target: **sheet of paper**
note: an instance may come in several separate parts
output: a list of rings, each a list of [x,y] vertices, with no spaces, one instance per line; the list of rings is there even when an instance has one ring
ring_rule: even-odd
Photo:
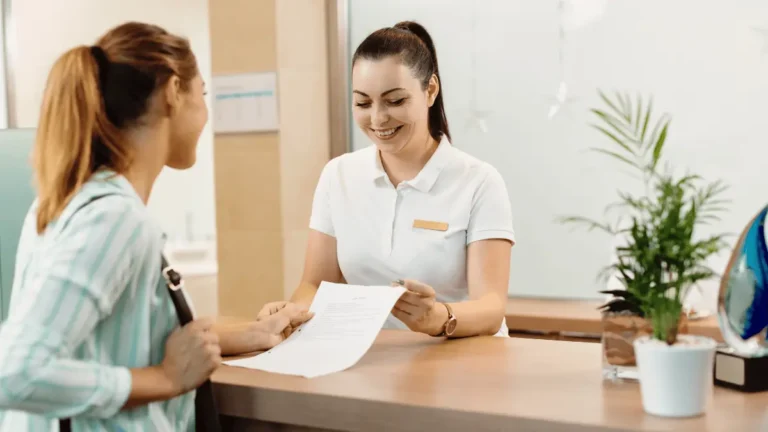
[[[270,350],[253,357],[225,362],[229,365],[262,370],[275,373],[303,376],[309,378],[320,376],[344,370],[356,364],[372,345],[392,308],[405,291],[404,287],[380,286],[363,286],[336,284],[322,282],[309,310],[316,314],[312,319],[293,333],[287,340]]]

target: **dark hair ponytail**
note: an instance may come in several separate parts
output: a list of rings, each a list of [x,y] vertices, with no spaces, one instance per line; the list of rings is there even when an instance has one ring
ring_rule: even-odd
[[[426,89],[432,76],[436,76],[440,85],[440,89],[432,106],[429,110],[428,125],[430,134],[435,140],[440,141],[444,135],[450,140],[451,138],[444,106],[442,81],[440,77],[435,46],[427,30],[417,22],[405,21],[397,24],[393,27],[380,29],[368,36],[358,47],[353,56],[352,65],[360,58],[375,60],[394,55],[399,56],[403,64],[411,68],[414,74],[421,82],[422,88]]]

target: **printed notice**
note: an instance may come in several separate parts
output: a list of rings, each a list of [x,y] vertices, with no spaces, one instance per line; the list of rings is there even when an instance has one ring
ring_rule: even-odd
[[[212,80],[213,96],[213,125],[214,133],[228,133],[278,131],[278,106],[276,92],[277,80],[275,72],[267,72],[265,73],[254,73],[214,76]]]
[[[322,282],[309,310],[315,313],[313,318],[293,333],[287,340],[270,350],[253,357],[225,362],[229,365],[262,370],[275,373],[303,376],[309,378],[325,375],[344,370],[356,364],[370,348],[381,329],[392,308],[405,291],[404,287],[380,286],[362,286],[335,284]]]

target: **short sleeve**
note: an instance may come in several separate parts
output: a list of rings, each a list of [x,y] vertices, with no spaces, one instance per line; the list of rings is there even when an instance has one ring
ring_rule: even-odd
[[[327,163],[322,172],[315,190],[312,207],[309,228],[321,232],[327,235],[335,237],[335,232],[332,219],[331,206],[331,196],[333,171],[336,160],[332,160]]]
[[[474,196],[467,231],[467,244],[477,241],[491,239],[505,239],[515,243],[511,205],[504,180],[495,168],[486,163],[485,167],[488,172],[484,179],[480,184]]]

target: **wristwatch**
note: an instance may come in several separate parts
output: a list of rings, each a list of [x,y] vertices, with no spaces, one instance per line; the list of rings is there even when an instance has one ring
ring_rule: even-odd
[[[451,336],[454,332],[456,328],[457,324],[457,320],[454,314],[450,305],[446,303],[441,303],[446,307],[448,314],[448,318],[444,325],[441,333],[437,335],[438,337]]]

